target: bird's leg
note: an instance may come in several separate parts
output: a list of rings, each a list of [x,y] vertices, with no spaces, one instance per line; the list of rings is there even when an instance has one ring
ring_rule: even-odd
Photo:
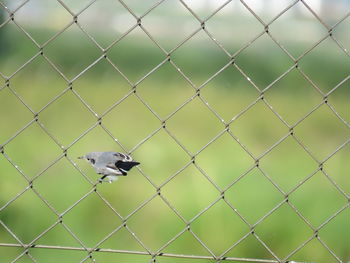
[[[106,180],[104,179],[108,176],[107,175],[103,175],[99,180],[100,183],[105,182],[110,182],[110,180]]]

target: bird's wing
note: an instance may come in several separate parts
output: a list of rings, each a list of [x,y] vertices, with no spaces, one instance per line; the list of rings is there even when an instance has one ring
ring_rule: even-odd
[[[106,165],[107,168],[112,170],[119,174],[127,175],[127,171],[129,171],[132,167],[137,165],[141,163],[133,161],[132,157],[128,155],[122,153],[116,152],[112,152],[114,158],[110,159]]]
[[[106,169],[112,169],[110,170],[114,172],[113,173],[121,175],[127,175],[127,173],[123,170],[119,169],[116,165],[116,163],[110,163],[106,165]]]
[[[113,154],[116,159],[117,162],[119,160],[125,162],[129,162],[133,160],[132,157],[126,154],[125,154],[118,152],[114,152]]]
[[[132,161],[123,162],[125,161],[117,161],[115,164],[116,167],[125,171],[128,171],[133,167],[141,163],[138,162]]]

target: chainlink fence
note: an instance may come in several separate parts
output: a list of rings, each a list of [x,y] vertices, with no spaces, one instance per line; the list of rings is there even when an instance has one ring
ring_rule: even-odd
[[[21,44],[8,42],[0,51],[4,57],[12,45],[19,44],[21,49],[11,54],[17,56],[31,44],[30,54],[18,64],[7,61],[0,70],[1,85],[0,92],[2,104],[9,108],[2,109],[2,126],[7,129],[1,140],[1,175],[0,234],[0,262],[59,262],[51,252],[72,252],[64,262],[165,262],[288,262],[314,262],[313,255],[321,254],[325,262],[348,262],[350,258],[349,235],[349,217],[342,217],[349,212],[349,151],[349,101],[338,107],[336,100],[332,101],[333,95],[340,90],[345,91],[343,98],[349,97],[349,75],[342,76],[326,90],[300,65],[325,42],[331,43],[343,62],[342,67],[349,70],[348,38],[337,28],[346,26],[349,34],[349,5],[344,0],[341,16],[334,12],[336,4],[325,1],[291,1],[271,2],[269,7],[277,11],[266,16],[256,8],[254,1],[203,1],[167,0],[145,3],[141,1],[109,1],[112,6],[115,2],[124,15],[117,16],[113,22],[118,25],[127,20],[128,28],[116,38],[111,33],[109,44],[101,43],[99,35],[87,28],[85,22],[96,23],[97,31],[112,24],[96,6],[101,0],[71,2],[62,0],[53,1],[57,6],[52,10],[44,2],[27,0],[0,2],[3,20],[0,29],[12,26],[24,39]],[[75,158],[89,151],[100,150],[97,136],[106,136],[109,147],[132,155],[141,165],[113,184],[98,184],[93,171],[86,163],[82,163]],[[201,33],[218,51],[225,62],[201,81],[194,81],[191,74],[176,60],[176,52],[180,51]],[[292,73],[300,77],[316,95],[317,100],[301,100],[310,107],[293,120],[287,119],[269,97],[269,92]],[[240,63],[240,57],[263,38],[268,39],[287,60],[288,68],[283,70],[277,66],[274,78],[266,84],[258,83],[249,69]],[[279,40],[279,35],[270,30],[282,17],[290,15],[296,7],[299,13],[305,13],[322,32],[322,36],[298,52],[290,51],[291,45]],[[314,167],[293,181],[292,187],[286,188],[263,164],[286,142],[300,150],[288,158],[292,162],[294,158],[308,159]],[[211,98],[204,94],[209,85],[231,68],[245,82],[244,86],[255,94],[238,106],[222,101],[211,103]],[[63,46],[54,56],[58,56],[75,43],[60,41],[61,35],[73,28],[94,47],[94,55],[81,48],[84,56],[95,59],[69,72],[52,58],[49,50],[53,45]],[[133,58],[135,63],[130,70],[123,70],[123,62],[112,58],[111,50],[118,50],[118,44],[137,30],[155,48],[160,60],[151,66],[137,53]],[[181,80],[173,85],[173,78],[153,94],[164,93],[167,86],[186,85],[191,88],[184,92],[179,86],[165,102],[177,106],[162,115],[158,107],[153,105],[139,87],[157,74],[166,66]],[[231,26],[239,29],[245,22],[239,18],[223,28],[224,32],[219,36],[207,26],[220,14],[237,7],[259,26],[258,31],[239,33],[248,36],[234,51],[226,45],[225,39],[235,39],[240,34],[229,31]],[[110,95],[117,85],[105,92],[98,82],[92,83],[93,98],[85,99],[84,87],[90,81],[84,82],[79,89],[76,83],[102,62],[127,84],[127,88],[120,91],[120,99]],[[148,27],[143,23],[169,1],[174,4],[175,17],[179,8],[195,21],[182,36],[176,29],[165,30]],[[260,120],[249,120],[284,132],[257,151],[254,147],[255,142],[246,141],[246,134],[259,134],[262,141],[269,135],[262,130],[246,128],[235,130],[236,125],[256,107],[268,115]],[[327,112],[328,119],[321,119],[323,130],[337,123],[342,129],[342,137],[330,131],[324,139],[313,132],[306,141],[298,129],[321,112]],[[35,17],[40,17],[39,24],[54,19],[59,21],[65,17],[70,21],[44,41],[40,40],[27,24],[36,21]],[[76,107],[69,111],[68,115],[80,114],[83,108],[81,129],[66,139],[61,134],[69,134],[69,125],[60,114],[68,104],[50,108],[68,97]],[[30,77],[23,83],[15,79],[38,59],[42,60],[49,83],[32,82]],[[62,88],[48,100],[40,93],[29,95],[35,86],[44,85],[46,89],[56,89],[56,84],[50,81],[50,75],[56,75]],[[217,159],[224,159],[223,165],[231,166],[229,159],[239,152],[246,157],[239,156],[230,171],[239,170],[239,175],[208,168]],[[129,106],[123,114],[112,114],[131,98],[152,121],[142,121],[143,115],[133,114],[134,109]],[[203,162],[198,161],[202,155],[224,137],[224,145]],[[190,122],[211,117],[210,127],[202,126],[192,132]],[[304,169],[304,164],[297,164],[294,169],[279,175],[287,180]],[[188,182],[182,178],[172,193],[168,192],[169,186],[188,170],[186,176],[196,175]],[[331,23],[318,12],[320,4],[325,4],[332,15]],[[54,167],[64,161],[64,165],[55,172],[55,179],[40,183]],[[321,198],[308,206],[303,205],[306,199],[292,199],[306,190],[308,199]],[[222,117],[221,103],[226,107],[238,108],[237,113]],[[55,154],[53,160],[46,160],[49,150],[39,145],[44,141],[51,145]],[[232,189],[240,186],[253,173],[257,173],[239,193],[229,194]],[[61,202],[67,195],[73,198],[58,204],[50,199],[50,192],[56,192]],[[66,233],[66,238],[58,239],[44,239],[56,231]],[[274,159],[270,167],[288,166],[288,160]],[[121,135],[117,132],[130,123],[142,123]],[[102,233],[98,236],[81,230],[82,225],[90,221],[89,229]],[[269,193],[261,192],[266,186],[274,195],[276,202],[266,203]],[[78,145],[97,130],[101,133],[89,139],[90,147]],[[175,151],[179,159],[165,160],[159,157]],[[315,177],[322,178],[323,185],[306,187]],[[29,120],[10,118],[17,110],[20,115],[30,115]],[[273,57],[266,56],[262,64],[280,63]],[[114,244],[110,240],[122,232],[125,239]],[[33,165],[40,164],[40,172],[22,163],[24,159]],[[51,222],[38,227],[34,222],[41,222],[47,215]],[[155,19],[155,24],[166,23],[169,14],[164,14],[161,20]],[[257,54],[249,63],[252,67],[261,62]],[[342,156],[332,169],[326,166],[338,156]],[[152,144],[160,133],[166,143]],[[20,11],[31,5],[26,14],[30,18],[21,18]],[[203,141],[199,148],[192,145],[197,136]],[[216,216],[216,209],[225,209],[224,218]],[[81,20],[86,13],[97,9],[95,15]],[[36,132],[31,137],[21,137],[33,128]],[[233,153],[228,150],[231,142],[239,149]],[[311,33],[303,32],[301,39],[312,38]],[[324,62],[315,62],[311,66],[317,70]],[[57,124],[49,128],[46,121],[52,119]],[[31,214],[32,204],[42,207]],[[330,228],[332,233],[323,236],[322,230]],[[33,107],[31,102],[34,97],[41,102]],[[258,54],[269,52],[258,45]],[[101,255],[121,256],[117,258],[99,258]],[[297,111],[302,105],[295,104],[290,111]],[[25,205],[17,211],[15,207],[22,201]],[[164,166],[172,167],[167,171],[157,171]],[[217,177],[225,178],[226,183],[218,183]],[[168,42],[159,39],[162,34],[169,38]],[[215,55],[205,62],[215,63]],[[17,90],[17,84],[25,86],[25,90]],[[225,246],[220,247],[221,238],[226,240]],[[181,15],[172,24],[181,23]],[[295,102],[299,98],[286,94]],[[179,118],[175,128],[171,121]],[[145,217],[143,211],[152,205]],[[316,210],[316,221],[310,212]],[[202,109],[192,117],[197,107]],[[310,141],[320,147],[310,147]],[[73,240],[67,246],[64,239]],[[133,137],[135,131],[143,136]],[[200,9],[201,4],[211,8]],[[300,238],[299,228],[305,234]],[[331,150],[322,153],[323,147]],[[138,70],[141,74],[130,76]],[[268,122],[273,117],[275,125]],[[140,12],[138,7],[147,5]],[[64,14],[55,18],[55,13]],[[283,216],[272,220],[278,214]],[[172,35],[178,36],[173,42]],[[69,216],[76,211],[74,218]],[[335,241],[339,238],[342,245]],[[285,249],[281,252],[281,243]]]

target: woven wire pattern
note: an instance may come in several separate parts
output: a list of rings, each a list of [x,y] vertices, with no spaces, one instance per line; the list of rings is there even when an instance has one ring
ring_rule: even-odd
[[[30,191],[42,201],[56,217],[55,222],[28,243],[24,243],[4,221],[0,220],[1,226],[15,239],[17,243],[0,243],[0,247],[19,247],[23,251],[11,262],[21,262],[24,258],[30,262],[39,262],[31,252],[38,248],[48,249],[82,251],[86,253],[81,262],[100,262],[94,257],[98,253],[120,253],[150,256],[150,262],[155,262],[165,257],[212,260],[211,262],[237,261],[242,262],[287,262],[312,241],[316,240],[335,262],[345,262],[325,242],[319,232],[343,212],[349,208],[350,202],[349,194],[332,177],[324,167],[325,163],[343,149],[348,146],[350,139],[345,140],[331,153],[322,159],[317,158],[299,137],[295,129],[321,107],[326,106],[332,113],[349,131],[350,125],[329,100],[330,96],[349,80],[349,75],[328,91],[323,91],[299,65],[300,61],[327,39],[333,41],[344,57],[349,58],[349,52],[341,41],[333,33],[337,26],[350,17],[350,11],[343,17],[339,17],[336,23],[330,26],[314,11],[307,1],[301,0],[293,1],[267,23],[243,0],[238,1],[261,25],[263,30],[234,53],[226,48],[206,26],[211,19],[234,0],[224,2],[203,19],[185,0],[181,0],[177,2],[197,20],[197,28],[170,50],[165,49],[159,41],[143,25],[143,19],[168,0],[156,1],[144,14],[138,15],[125,1],[117,0],[134,19],[135,23],[124,33],[105,48],[84,28],[79,19],[82,14],[94,6],[98,0],[92,0],[77,12],[62,0],[57,0],[58,4],[70,14],[71,22],[44,43],[40,45],[26,28],[16,21],[16,14],[32,0],[24,0],[15,9],[11,9],[0,1],[0,6],[5,12],[7,17],[0,27],[1,28],[12,22],[36,47],[36,53],[8,76],[0,72],[4,85],[0,88],[0,92],[9,91],[33,116],[30,121],[0,145],[0,152],[27,182],[26,187],[0,207],[0,213],[26,193]],[[153,188],[154,193],[126,216],[122,216],[120,212],[108,201],[100,190],[100,185],[87,176],[76,162],[75,157],[69,154],[69,150],[98,126],[125,152],[132,154],[162,131],[182,149],[187,161],[185,165],[160,184],[156,183],[152,178],[142,170],[142,165],[137,169]],[[208,103],[201,92],[207,85],[229,67],[235,67],[257,92],[258,96],[229,121],[225,121],[216,109]],[[250,156],[254,164],[246,171],[224,188],[219,186],[196,161],[197,156],[224,135],[228,135]],[[285,120],[279,112],[273,108],[265,94],[292,70],[297,70],[321,97],[317,105],[294,123]],[[305,151],[317,164],[317,168],[288,191],[283,190],[260,165],[260,161],[287,139],[291,139]],[[216,189],[217,198],[188,221],[162,193],[163,188],[189,166],[193,167]],[[226,192],[254,169],[258,169],[261,173],[281,195],[281,201],[258,220],[252,224],[226,196]],[[38,57],[42,57],[47,63],[65,82],[66,88],[38,111],[33,110],[29,104],[20,96],[12,86],[12,79]],[[319,23],[328,32],[313,45],[298,56],[293,55],[278,41],[278,37],[271,33],[269,29],[277,19],[286,13],[297,4],[302,5]],[[222,253],[217,254],[192,230],[192,224],[219,202],[224,202],[231,210],[250,229],[245,234]],[[143,97],[138,91],[138,86],[153,75],[166,63],[175,69],[181,78],[193,88],[193,94],[166,117],[162,118]],[[106,61],[129,85],[129,91],[100,115],[93,108],[74,87],[75,82],[101,61]],[[89,184],[90,190],[61,213],[44,197],[36,187],[36,180],[62,159],[66,159],[70,164]],[[109,50],[136,29],[140,29],[161,51],[163,58],[160,63],[136,81],[132,81],[109,56]],[[137,98],[158,121],[158,127],[133,147],[128,148],[109,130],[104,121],[111,111],[131,96]],[[317,173],[322,173],[338,193],[346,200],[342,207],[332,214],[321,224],[315,227],[290,200],[290,195],[297,191]],[[88,247],[65,222],[65,216],[91,195],[97,195],[105,207],[109,208],[121,223],[92,247]],[[176,62],[172,55],[200,32],[204,33],[227,57],[227,63],[200,85],[195,84]],[[253,107],[260,102],[287,128],[288,132],[259,155],[254,154],[240,139],[230,127]],[[28,176],[6,151],[8,145],[33,125],[37,125],[54,142],[61,153],[56,159],[33,177]],[[264,88],[254,82],[235,59],[263,36],[271,39],[290,60],[292,66]],[[288,206],[295,214],[308,227],[312,234],[284,257],[280,258],[254,229],[284,205]],[[156,198],[160,198],[164,204],[185,226],[182,230],[156,250],[149,248],[129,225],[129,220]],[[168,126],[168,122],[194,100],[199,100],[218,121],[221,131],[197,151],[193,152],[181,142]],[[45,125],[41,120],[41,115],[51,105],[68,93],[72,94],[90,113],[95,123],[65,146]],[[79,73],[69,78],[46,53],[46,47],[55,42],[60,35],[75,25],[99,51],[99,56]],[[166,253],[165,249],[182,236],[185,232],[190,233],[209,255],[197,255]],[[231,257],[225,255],[251,236],[270,254],[271,259]],[[118,249],[100,248],[102,244],[121,229],[126,229],[144,250],[142,251],[131,251]],[[80,245],[80,247],[41,244],[36,242],[58,225],[61,225]]]

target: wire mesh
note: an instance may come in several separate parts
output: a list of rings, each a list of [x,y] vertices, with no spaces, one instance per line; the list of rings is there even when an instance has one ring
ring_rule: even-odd
[[[39,262],[34,254],[35,249],[82,251],[86,254],[79,262],[98,261],[95,255],[99,253],[111,253],[145,255],[149,256],[148,262],[156,262],[166,257],[175,258],[200,259],[215,262],[235,261],[240,262],[290,262],[291,258],[311,242],[316,240],[335,262],[346,262],[329,247],[319,232],[342,213],[349,208],[350,200],[349,195],[341,184],[337,183],[324,166],[330,158],[349,145],[349,124],[328,98],[349,80],[349,74],[327,92],[318,86],[299,65],[302,60],[326,40],[331,40],[345,58],[349,60],[349,52],[343,43],[333,34],[338,26],[350,16],[350,11],[340,18],[331,26],[322,19],[306,0],[294,0],[267,22],[250,6],[249,1],[237,1],[229,0],[220,4],[203,19],[186,0],[176,1],[196,19],[196,28],[171,49],[166,49],[153,34],[143,25],[143,21],[155,10],[167,1],[163,0],[156,2],[140,15],[125,1],[118,1],[134,19],[135,23],[126,31],[104,48],[95,37],[88,32],[80,21],[80,17],[88,10],[93,8],[97,0],[93,0],[76,10],[63,0],[56,0],[60,7],[69,13],[71,21],[41,45],[24,26],[16,20],[16,14],[32,1],[27,0],[20,2],[13,10],[0,1],[0,6],[6,15],[1,28],[12,22],[35,47],[36,53],[8,75],[0,72],[3,83],[0,92],[9,91],[31,114],[31,120],[5,140],[1,142],[0,149],[2,155],[27,182],[25,187],[1,206],[0,213],[9,207],[26,193],[31,192],[47,207],[54,216],[54,222],[29,242],[24,242],[7,223],[6,218],[0,219],[0,224],[16,243],[0,243],[0,247],[18,247],[22,251],[10,262]],[[183,150],[187,162],[163,182],[159,183],[143,170],[141,166],[137,168],[144,178],[146,183],[152,185],[153,193],[125,216],[120,213],[101,191],[101,185],[94,181],[78,166],[73,156],[69,154],[69,150],[96,128],[100,127],[124,152],[132,154],[162,131]],[[226,122],[220,114],[206,99],[202,94],[202,90],[225,70],[234,67],[250,84],[259,94],[237,114]],[[227,134],[253,160],[253,164],[238,177],[233,179],[225,188],[218,185],[196,160],[199,154]],[[293,123],[287,120],[274,108],[265,94],[294,69],[314,88],[321,98],[314,107]],[[260,164],[261,160],[270,155],[273,150],[288,139],[292,139],[294,143],[300,146],[317,165],[315,169],[288,191],[282,189],[279,185]],[[102,113],[98,114],[74,86],[77,80],[102,61],[107,63],[129,84],[129,90]],[[257,169],[279,193],[281,199],[275,206],[253,223],[243,215],[233,202],[226,197],[226,193],[250,173],[253,169]],[[177,73],[193,90],[192,94],[165,117],[161,117],[137,90],[139,86],[158,71],[164,64],[170,65]],[[39,191],[36,187],[36,181],[63,158],[89,183],[89,190],[61,213]],[[37,111],[33,109],[12,85],[13,79],[37,58],[41,57],[64,82],[66,88]],[[186,218],[163,193],[163,189],[183,171],[190,166],[195,168],[207,182],[214,187],[216,194],[215,200],[195,214],[191,219]],[[224,202],[233,214],[237,216],[248,230],[237,240],[221,253],[214,252],[192,228],[193,223],[220,202]],[[131,80],[116,63],[111,60],[108,52],[136,29],[141,30],[161,53],[162,61],[135,81]],[[270,30],[279,18],[298,4],[313,16],[325,31],[324,36],[297,56],[293,55]],[[174,53],[182,48],[200,32],[205,34],[220,50],[226,56],[226,63],[200,85],[194,83],[173,58]],[[263,29],[233,53],[213,35],[206,26],[216,14],[222,11],[232,2],[240,3],[261,25]],[[116,227],[93,246],[87,246],[79,236],[65,222],[65,216],[92,195],[96,195],[104,206],[108,207],[120,222]],[[157,121],[157,128],[150,133],[131,148],[126,147],[123,142],[115,137],[104,121],[115,108],[133,95]],[[258,155],[254,153],[240,139],[231,127],[252,108],[259,103],[263,104],[278,120],[288,132]],[[325,106],[332,112],[334,118],[338,119],[347,129],[347,139],[326,156],[321,159],[311,152],[295,130],[319,109]],[[17,139],[24,132],[36,124],[55,144],[61,153],[32,178],[26,174],[7,151],[7,146]],[[330,215],[319,226],[311,222],[289,198],[298,191],[317,173],[321,173],[345,200],[342,206]],[[245,50],[253,45],[262,37],[269,37],[289,59],[291,66],[266,86],[260,86],[251,79],[248,72],[242,68],[237,59]],[[151,249],[128,223],[131,219],[156,198],[160,198],[162,202],[185,226],[182,230],[174,235],[166,242],[156,249]],[[87,109],[94,120],[92,125],[67,144],[62,143],[45,125],[41,120],[41,116],[54,103],[60,100],[69,92]],[[282,257],[275,253],[273,248],[257,233],[256,228],[286,204],[312,233],[296,247],[291,249],[287,255]],[[192,151],[169,129],[168,124],[181,110],[187,107],[194,100],[198,100],[217,121],[219,132],[197,151]],[[77,26],[81,32],[98,50],[98,57],[78,73],[70,77],[48,56],[45,50],[73,25]],[[184,253],[168,253],[164,250],[185,233],[189,233],[205,251],[205,255],[192,255]],[[252,236],[270,255],[270,259],[254,258],[252,251],[251,257],[238,257],[226,256],[231,251]],[[106,248],[100,248],[102,244],[122,229],[126,230],[141,247],[143,251]],[[60,224],[80,246],[49,245],[36,242]],[[12,125],[10,120],[6,125]]]

